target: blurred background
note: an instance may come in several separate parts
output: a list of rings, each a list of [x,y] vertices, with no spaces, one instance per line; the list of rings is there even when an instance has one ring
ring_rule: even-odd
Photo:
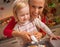
[[[46,0],[47,3],[45,9],[44,14],[45,12],[46,14],[46,21],[47,19],[46,25],[48,25],[48,26],[56,35],[60,35],[60,0]],[[12,15],[13,17],[12,9],[13,5],[12,5],[14,1],[15,0],[0,0],[0,41],[5,40],[7,38],[3,35],[3,31],[4,29],[7,25],[11,19]],[[46,12],[47,12],[48,13],[46,13]]]

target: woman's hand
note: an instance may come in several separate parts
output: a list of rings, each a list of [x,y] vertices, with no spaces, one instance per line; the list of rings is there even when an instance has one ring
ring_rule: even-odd
[[[51,39],[49,40],[60,40],[60,36],[53,36],[49,38]]]
[[[35,31],[37,32],[33,32],[33,34],[39,41],[42,37],[42,33]]]
[[[50,38],[50,40],[60,40],[60,36],[55,36],[57,35],[52,34]]]

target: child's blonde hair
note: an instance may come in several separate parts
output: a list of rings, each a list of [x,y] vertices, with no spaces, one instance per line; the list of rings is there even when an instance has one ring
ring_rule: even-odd
[[[13,13],[16,21],[17,20],[18,22],[17,13],[17,12],[21,10],[22,9],[27,6],[27,3],[23,2],[16,2],[18,3],[14,4],[13,9]]]

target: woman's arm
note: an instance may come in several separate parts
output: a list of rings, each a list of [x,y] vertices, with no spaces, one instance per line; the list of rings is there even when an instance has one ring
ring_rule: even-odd
[[[40,17],[39,15],[39,20],[40,20],[44,23],[46,24],[46,16],[45,16]],[[46,32],[41,29],[39,29],[39,32],[41,32],[43,36],[43,38],[46,34]]]
[[[49,28],[40,20],[37,18],[34,20],[36,26],[46,32],[47,34],[52,35],[53,35],[53,34]]]
[[[16,23],[14,17],[12,17],[11,21],[10,21],[4,30],[3,34],[8,37],[12,37],[12,32],[14,27]]]

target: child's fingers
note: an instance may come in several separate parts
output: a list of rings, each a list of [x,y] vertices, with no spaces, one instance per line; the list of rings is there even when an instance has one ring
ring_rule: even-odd
[[[39,40],[42,38],[42,33],[41,34],[40,32],[33,35]]]
[[[27,34],[26,33],[26,37],[29,41],[30,40],[30,36]]]
[[[34,35],[38,36],[42,36],[42,33],[38,32],[37,31]]]
[[[31,42],[31,39],[29,35],[27,34],[25,34],[24,37],[25,42],[28,43],[26,42]]]
[[[38,34],[39,35],[35,35],[35,36],[38,40],[42,38],[42,36]]]
[[[34,32],[32,33],[36,35],[38,33],[39,32]]]

